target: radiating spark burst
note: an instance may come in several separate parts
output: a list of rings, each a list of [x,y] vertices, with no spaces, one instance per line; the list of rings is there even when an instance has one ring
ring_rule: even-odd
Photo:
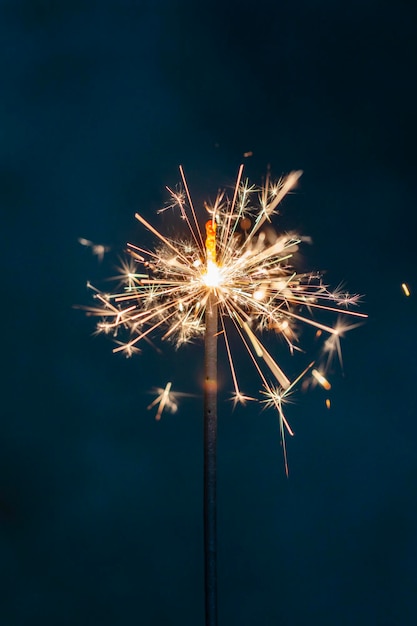
[[[88,309],[89,313],[103,318],[96,330],[119,335],[123,329],[129,336],[113,350],[130,356],[144,339],[148,341],[156,332],[164,329],[162,339],[171,339],[177,347],[205,335],[205,310],[210,294],[214,293],[218,303],[221,331],[224,340],[234,388],[233,397],[235,403],[253,399],[241,391],[229,337],[233,327],[251,358],[261,382],[267,405],[275,408],[278,414],[286,468],[285,432],[293,433],[284,415],[282,405],[289,392],[312,365],[292,382],[275,359],[268,351],[260,337],[263,332],[272,330],[284,340],[292,353],[300,348],[298,344],[299,327],[304,324],[315,328],[325,341],[324,352],[329,355],[340,352],[339,337],[349,326],[338,321],[334,326],[316,319],[320,314],[362,318],[367,316],[349,309],[359,298],[339,288],[332,292],[322,281],[322,276],[316,272],[298,273],[291,263],[301,241],[309,240],[294,233],[277,233],[270,225],[283,198],[296,187],[301,171],[295,171],[275,182],[268,175],[262,188],[258,188],[242,180],[243,166],[240,166],[232,199],[222,191],[211,205],[205,204],[209,217],[204,233],[198,220],[183,171],[180,166],[182,187],[174,191],[168,188],[172,199],[167,208],[178,208],[182,224],[186,224],[188,235],[173,238],[164,235],[139,213],[134,216],[159,242],[153,250],[128,243],[128,250],[137,267],[125,265],[125,289],[112,294],[103,294],[96,289],[95,297],[101,306]]]

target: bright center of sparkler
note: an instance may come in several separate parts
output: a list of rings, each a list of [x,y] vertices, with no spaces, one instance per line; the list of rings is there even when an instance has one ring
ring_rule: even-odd
[[[221,285],[221,272],[219,266],[214,262],[208,259],[207,264],[206,272],[203,276],[203,280],[204,284],[208,287],[215,287]]]

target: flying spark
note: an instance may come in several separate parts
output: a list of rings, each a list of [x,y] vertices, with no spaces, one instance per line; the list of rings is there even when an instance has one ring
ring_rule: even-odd
[[[178,408],[178,404],[171,390],[172,382],[168,382],[164,389],[160,388],[155,388],[155,392],[158,394],[154,401],[148,405],[147,409],[149,410],[153,408],[154,406],[158,406],[157,412],[155,418],[158,422],[161,418],[162,414],[165,409],[172,413],[176,413]]]
[[[303,325],[311,326],[325,343],[324,354],[340,353],[341,329],[345,331],[356,325],[341,324],[339,317],[366,318],[365,314],[352,310],[359,298],[339,289],[331,291],[317,272],[299,273],[294,268],[294,257],[301,243],[309,240],[294,233],[277,233],[271,224],[285,195],[295,188],[302,172],[295,171],[273,183],[268,173],[264,187],[257,188],[241,178],[244,168],[240,166],[232,199],[222,191],[211,205],[205,205],[207,214],[205,230],[201,226],[191,199],[184,172],[181,166],[182,187],[170,190],[171,200],[166,208],[177,210],[187,234],[174,237],[164,235],[138,212],[135,216],[142,226],[157,239],[157,246],[151,250],[129,243],[128,250],[136,268],[126,263],[125,286],[114,294],[102,293],[94,288],[97,306],[86,310],[101,317],[96,331],[128,336],[113,350],[129,356],[163,328],[162,339],[170,339],[177,347],[203,337],[205,332],[205,310],[211,295],[215,295],[219,311],[220,335],[224,340],[234,389],[233,398],[235,403],[251,400],[240,388],[236,362],[229,337],[233,329],[242,342],[258,375],[266,405],[275,409],[278,416],[286,466],[285,432],[293,434],[283,411],[283,405],[296,383],[311,370],[312,364],[292,382],[275,358],[267,349],[262,338],[263,333],[272,332],[282,338],[291,353],[301,350],[298,344],[299,327]],[[158,406],[157,420],[165,408],[169,408],[170,388],[169,384],[149,407]],[[310,372],[325,389],[330,389],[330,383],[316,368]],[[328,315],[335,315],[338,321],[332,325],[327,322]]]
[[[317,381],[325,390],[329,390],[331,389],[331,385],[324,375],[320,373],[317,369],[313,369],[312,371],[312,375]]]
[[[103,260],[105,253],[110,252],[110,247],[102,244],[97,244],[87,239],[81,237],[77,240],[82,246],[91,248],[92,254],[98,257],[99,263]]]
[[[404,293],[408,298],[410,295],[410,291],[408,285],[406,283],[402,283],[402,288]]]

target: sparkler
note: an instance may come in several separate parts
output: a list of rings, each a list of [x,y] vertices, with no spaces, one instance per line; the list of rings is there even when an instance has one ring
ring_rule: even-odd
[[[262,387],[263,402],[277,411],[286,474],[288,469],[285,435],[293,432],[284,414],[283,406],[296,384],[311,371],[314,361],[291,382],[260,337],[267,332],[279,335],[292,353],[298,349],[298,329],[303,324],[313,327],[324,340],[323,349],[328,365],[310,372],[325,389],[331,388],[325,374],[333,353],[340,354],[340,333],[357,325],[332,325],[320,320],[320,314],[364,318],[364,314],[351,310],[360,298],[337,289],[333,292],[324,284],[322,275],[315,272],[298,273],[290,262],[305,238],[293,233],[278,234],[270,225],[282,200],[296,186],[302,172],[295,171],[275,182],[268,175],[262,188],[257,188],[242,179],[244,166],[240,166],[232,199],[221,191],[211,205],[206,205],[208,220],[202,229],[192,202],[183,169],[179,167],[183,186],[171,191],[170,209],[178,210],[189,234],[174,238],[166,236],[138,213],[134,216],[159,242],[152,251],[129,243],[130,263],[124,266],[124,287],[116,293],[105,293],[93,288],[97,306],[88,308],[88,314],[101,316],[96,332],[110,333],[119,338],[125,331],[127,339],[120,341],[114,351],[130,356],[145,341],[151,341],[157,331],[164,329],[162,339],[172,340],[177,347],[200,337],[205,339],[204,432],[204,503],[206,598],[206,626],[217,625],[216,576],[216,450],[217,428],[217,340],[220,335],[225,345],[233,386],[234,404],[252,400],[241,389],[229,337],[233,327],[253,363]],[[167,387],[151,406],[160,402],[159,418],[169,392]]]

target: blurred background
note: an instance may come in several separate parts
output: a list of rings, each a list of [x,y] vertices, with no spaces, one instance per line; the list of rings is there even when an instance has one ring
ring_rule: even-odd
[[[228,400],[232,386],[223,352],[220,361],[218,491],[219,625],[411,626],[417,623],[417,578],[416,209],[417,123],[415,8],[409,1],[314,2],[145,0],[3,0],[0,4],[1,59],[0,140],[1,249],[3,253],[2,408],[0,422],[0,626],[174,625],[191,626],[204,623],[202,494],[202,346],[197,344],[178,351],[157,342],[162,354],[145,345],[142,354],[130,359],[112,353],[112,342],[106,337],[92,337],[95,323],[72,305],[92,303],[86,280],[103,287],[128,242],[152,245],[152,239],[134,218],[136,210],[164,230],[173,220],[172,213],[155,216],[168,198],[165,184],[175,188],[182,163],[196,207],[223,187],[230,190],[241,162],[250,181],[260,184],[269,165],[275,176],[296,169],[305,170],[297,191],[282,203],[283,224],[312,237],[313,245],[303,248],[303,260],[310,269],[323,269],[331,286],[343,280],[351,292],[364,294],[360,309],[369,314],[368,323],[349,333],[343,345],[344,371],[332,375],[331,409],[327,411],[323,389],[297,394],[286,412],[296,434],[288,443],[290,475],[285,477],[277,416],[254,403],[233,411]],[[147,409],[152,386],[164,387],[169,380],[177,390],[201,396],[181,399],[178,412],[157,422]],[[77,239],[81,237],[112,248],[102,261]],[[279,357],[284,369],[299,372],[284,349]],[[242,373],[248,386],[260,387],[250,367]],[[301,345],[312,358],[316,347],[309,339]]]

